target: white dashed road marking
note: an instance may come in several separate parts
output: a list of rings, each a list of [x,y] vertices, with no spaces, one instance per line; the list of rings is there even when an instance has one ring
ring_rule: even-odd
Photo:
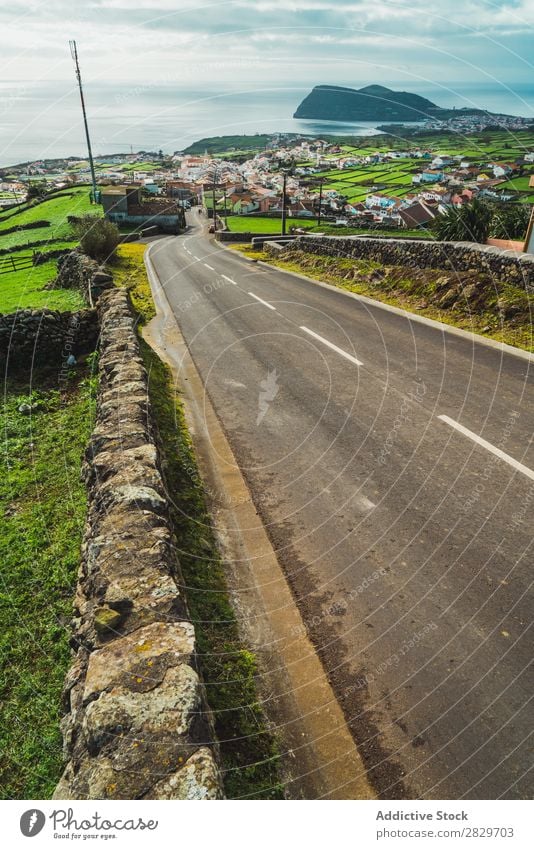
[[[314,338],[321,342],[325,345],[356,365],[359,366],[363,365],[363,363],[353,356],[308,328],[304,326],[300,326],[300,329],[304,331]]]
[[[275,307],[262,299],[253,293],[252,292],[248,292],[249,295],[254,298],[262,304],[272,310],[276,311],[276,307]]]
[[[534,471],[516,460],[512,457],[474,433],[446,415],[441,415],[437,418],[447,424],[502,460],[529,478],[534,480]]]
[[[237,285],[237,283],[233,280],[225,275],[221,275],[223,279],[227,280],[229,282],[234,285]]]

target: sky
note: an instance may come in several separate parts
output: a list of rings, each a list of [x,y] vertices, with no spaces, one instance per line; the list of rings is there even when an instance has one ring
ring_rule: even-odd
[[[72,68],[67,39],[77,39],[85,80],[143,85],[145,81],[183,82],[213,88],[214,82],[252,87],[265,84],[281,87],[333,83],[360,86],[374,81],[415,90],[426,83],[518,85],[532,80],[532,43],[534,31],[534,0],[502,0],[498,3],[469,0],[330,0],[239,0],[212,2],[185,0],[57,0],[13,0],[0,6],[0,78],[4,84],[22,83],[36,79],[43,81],[72,80]]]
[[[69,39],[77,41],[95,149],[106,152],[128,148],[176,150],[202,136],[244,132],[307,131],[291,122],[294,109],[314,85],[331,84],[359,87],[374,83],[422,94],[441,106],[471,106],[528,117],[534,116],[534,78],[533,71],[534,0],[325,0],[77,0],[13,0],[0,4],[0,164],[42,157],[83,153],[83,135],[80,131],[80,112]]]

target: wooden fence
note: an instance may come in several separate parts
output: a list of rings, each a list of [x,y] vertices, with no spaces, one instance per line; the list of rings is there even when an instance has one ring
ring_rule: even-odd
[[[30,255],[21,257],[7,255],[0,258],[0,275],[13,272],[32,267],[33,263],[33,257]]]

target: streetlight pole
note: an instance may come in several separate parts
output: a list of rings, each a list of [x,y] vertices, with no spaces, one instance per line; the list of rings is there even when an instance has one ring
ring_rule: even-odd
[[[77,52],[76,41],[72,40],[69,43],[72,57],[75,64],[76,74],[80,95],[84,123],[90,168],[92,184],[93,202],[97,203],[97,188],[95,171],[89,133],[83,90]]]
[[[284,171],[283,177],[282,200],[282,235],[286,235],[286,191],[287,175]]]

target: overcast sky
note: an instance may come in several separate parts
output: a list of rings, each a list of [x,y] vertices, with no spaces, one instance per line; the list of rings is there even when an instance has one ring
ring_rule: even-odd
[[[189,0],[53,0],[11,0],[0,7],[0,77],[4,85],[34,79],[72,81],[72,67],[67,41],[76,38],[86,81],[134,84],[156,81],[206,87],[229,83],[244,87],[310,85],[327,82],[358,86],[377,81],[417,91],[424,83],[493,83],[515,86],[532,80],[532,48],[534,29],[534,0],[438,0],[282,0],[236,0],[205,3]]]

